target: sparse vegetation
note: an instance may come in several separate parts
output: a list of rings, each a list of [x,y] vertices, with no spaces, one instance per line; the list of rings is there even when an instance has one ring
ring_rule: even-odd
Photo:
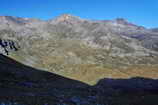
[[[8,68],[9,66],[4,63],[8,63],[5,57],[0,55],[0,94],[1,97],[1,90],[5,90],[6,93],[12,91],[16,96],[11,95],[7,97],[2,98],[2,104],[39,105],[78,105],[97,105],[145,105],[151,101],[150,105],[154,104],[158,95],[152,92],[156,90],[148,90],[138,91],[132,88],[126,87],[130,90],[122,89],[122,85],[116,84],[110,87],[116,81],[129,81],[129,83],[125,82],[127,85],[131,83],[132,85],[134,80],[129,79],[133,77],[151,78],[151,80],[146,80],[138,78],[137,80],[142,82],[143,81],[148,82],[158,78],[158,54],[157,50],[158,34],[155,30],[144,29],[130,23],[123,19],[117,19],[114,21],[94,21],[81,19],[77,17],[69,15],[64,15],[53,20],[45,21],[33,19],[29,19],[23,23],[25,19],[13,17],[4,17],[8,23],[2,22],[0,25],[0,39],[8,39],[3,41],[0,40],[0,45],[5,52],[9,51],[8,49],[17,50],[18,46],[16,45],[17,41],[20,46],[20,51],[10,53],[9,57],[13,58],[16,60],[34,68],[27,67],[8,58],[12,68]],[[107,81],[99,86],[98,84],[103,77],[112,82]],[[37,71],[33,68],[41,69],[45,71]],[[55,75],[47,72],[47,71],[60,75]],[[10,73],[6,72],[8,69]],[[26,93],[22,95],[19,93]],[[1,23],[1,16],[0,21]]]

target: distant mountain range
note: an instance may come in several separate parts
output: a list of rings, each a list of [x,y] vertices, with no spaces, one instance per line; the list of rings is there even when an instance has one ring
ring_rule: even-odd
[[[9,56],[19,61],[20,62],[36,68],[44,69],[70,78],[79,80],[91,84],[95,84],[98,79],[107,77],[112,78],[120,78],[133,77],[137,76],[146,77],[157,78],[158,76],[157,67],[158,69],[158,29],[148,29],[144,27],[133,24],[122,18],[120,18],[113,20],[89,20],[67,14],[65,14],[52,19],[45,21],[37,19],[26,18],[22,18],[9,16],[0,16],[0,38],[3,39],[12,40],[16,42],[20,45],[20,49],[16,52],[12,52]]]

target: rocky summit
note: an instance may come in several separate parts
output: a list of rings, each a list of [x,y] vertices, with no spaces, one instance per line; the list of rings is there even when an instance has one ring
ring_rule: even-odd
[[[68,14],[65,14],[46,21],[38,19],[28,18],[24,18],[8,16],[0,16],[0,38],[6,40],[1,42],[3,46],[4,42],[8,43],[9,40],[14,42],[14,49],[18,47],[18,51],[8,50],[12,47],[6,47],[7,51],[11,51],[8,56],[22,63],[35,68],[40,69],[61,75],[72,79],[79,80],[85,83],[92,85],[96,84],[99,79],[106,78],[122,78],[137,77],[158,78],[158,33],[157,28],[151,29],[136,25],[122,18],[118,18],[113,20],[93,20],[83,19],[79,17]],[[1,48],[2,52],[6,51],[5,49]]]

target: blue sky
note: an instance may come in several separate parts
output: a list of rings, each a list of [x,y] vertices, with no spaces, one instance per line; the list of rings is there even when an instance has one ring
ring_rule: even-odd
[[[154,27],[158,27],[158,0],[0,0],[0,15],[3,16],[5,15],[22,17],[37,18],[43,19],[45,20],[53,18],[62,14],[67,13],[77,16],[79,16],[82,18],[92,19],[99,20],[106,20],[118,18],[124,18],[136,24],[144,26],[150,28]]]

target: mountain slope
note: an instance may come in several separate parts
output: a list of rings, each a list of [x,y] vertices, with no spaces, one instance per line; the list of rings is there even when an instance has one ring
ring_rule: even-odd
[[[14,60],[0,54],[0,103],[2,102],[4,103],[13,104],[13,102],[18,102],[18,104],[32,105],[36,104],[41,105],[49,104],[50,105],[56,105],[62,103],[62,104],[67,103],[71,104],[72,103],[70,99],[72,99],[69,97],[79,96],[81,97],[89,93],[85,92],[90,86],[87,85],[76,80],[69,79],[58,75],[43,71],[24,65]],[[78,94],[78,92],[81,92],[81,94]],[[12,103],[7,103],[10,102]]]
[[[86,82],[90,84],[94,84],[101,78],[107,77],[112,78],[124,78],[128,77],[137,76],[157,78],[158,72],[157,74],[158,48],[157,44],[158,38],[158,33],[144,27],[135,25],[131,23],[124,19],[119,18],[114,20],[99,20],[101,21],[82,19],[78,17],[65,14],[56,18],[47,21],[43,21],[38,19],[33,19],[12,17],[0,16],[0,38],[5,39],[10,39],[18,42],[20,46],[20,51],[13,53],[9,56],[23,63],[40,69],[44,69],[67,77],[79,80]]]
[[[97,84],[93,86],[88,85],[79,81],[66,78],[62,76],[47,72],[36,69],[22,64],[10,58],[0,54],[0,104],[5,105],[60,105],[78,105],[76,104],[83,105],[132,105],[155,105],[157,102],[158,92],[157,94],[158,83],[158,79],[141,78],[139,77],[123,79],[118,79],[106,78],[99,80]]]

